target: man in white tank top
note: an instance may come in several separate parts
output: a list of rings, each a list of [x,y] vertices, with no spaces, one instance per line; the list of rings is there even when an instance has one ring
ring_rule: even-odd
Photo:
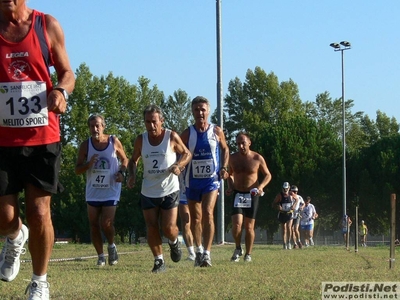
[[[75,172],[78,175],[86,173],[86,193],[87,209],[90,226],[91,239],[98,256],[97,266],[104,266],[106,261],[103,250],[103,240],[101,232],[103,232],[108,242],[108,261],[109,265],[115,265],[118,261],[118,256],[116,247],[114,242],[115,234],[114,221],[117,204],[120,198],[121,184],[125,179],[125,173],[128,163],[128,159],[125,153],[122,145],[118,138],[112,135],[104,134],[105,124],[104,118],[100,115],[91,115],[88,120],[88,125],[91,136],[89,139],[82,142],[80,146],[76,163]]]
[[[192,156],[177,133],[168,129],[162,127],[164,120],[162,111],[157,105],[150,105],[145,108],[143,115],[146,128],[146,132],[138,136],[135,141],[133,153],[128,165],[129,172],[128,187],[133,188],[136,182],[136,173],[139,160],[142,157],[143,165],[143,177],[141,193],[141,205],[147,229],[147,240],[154,257],[154,264],[152,272],[156,273],[165,271],[165,265],[162,248],[162,238],[160,234],[159,222],[164,235],[169,239],[170,253],[172,261],[176,262],[180,261],[182,254],[178,239],[179,229],[177,225],[177,221],[179,198],[179,183],[178,176],[190,160]]]

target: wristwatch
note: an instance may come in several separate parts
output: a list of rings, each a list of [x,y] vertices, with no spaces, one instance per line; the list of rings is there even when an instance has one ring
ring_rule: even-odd
[[[56,90],[60,91],[63,95],[66,101],[67,101],[69,96],[67,91],[65,89],[58,87],[53,89]]]

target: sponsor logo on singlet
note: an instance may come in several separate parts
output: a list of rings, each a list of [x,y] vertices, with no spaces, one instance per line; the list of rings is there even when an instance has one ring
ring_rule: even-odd
[[[21,60],[12,61],[8,68],[8,71],[11,75],[14,80],[22,81],[27,79],[31,70],[31,69],[30,65],[26,62]]]

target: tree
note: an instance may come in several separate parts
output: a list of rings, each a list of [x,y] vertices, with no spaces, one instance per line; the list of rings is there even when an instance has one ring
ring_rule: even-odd
[[[165,120],[164,123],[164,127],[171,129],[175,131],[179,134],[183,132],[193,121],[192,113],[191,108],[191,101],[186,92],[180,89],[176,91],[175,90],[173,96],[169,96],[167,100],[162,102],[161,107],[163,111]]]
[[[273,73],[266,74],[260,67],[256,67],[254,72],[249,69],[246,74],[246,79],[243,85],[237,77],[229,83],[228,92],[224,101],[224,109],[225,129],[227,132],[227,140],[230,146],[234,146],[234,137],[238,131],[243,130],[252,133],[258,132],[260,128],[264,128],[269,124],[276,124],[289,118],[295,114],[303,114],[304,110],[299,95],[297,85],[291,80],[285,82],[279,83],[277,76]]]
[[[398,183],[400,179],[399,165],[400,157],[400,153],[398,150],[400,146],[400,137],[397,133],[396,135],[380,139],[379,141],[367,148],[364,148],[356,160],[351,161],[350,167],[350,185],[353,198],[358,197],[360,205],[360,213],[363,219],[368,219],[370,232],[374,234],[387,234],[389,229],[390,203],[389,198],[391,193],[399,194]]]

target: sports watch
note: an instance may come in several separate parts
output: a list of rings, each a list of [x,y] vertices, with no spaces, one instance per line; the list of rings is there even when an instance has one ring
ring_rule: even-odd
[[[69,96],[67,91],[65,89],[58,87],[54,88],[54,90],[56,90],[60,91],[63,95],[66,101],[67,101]]]

